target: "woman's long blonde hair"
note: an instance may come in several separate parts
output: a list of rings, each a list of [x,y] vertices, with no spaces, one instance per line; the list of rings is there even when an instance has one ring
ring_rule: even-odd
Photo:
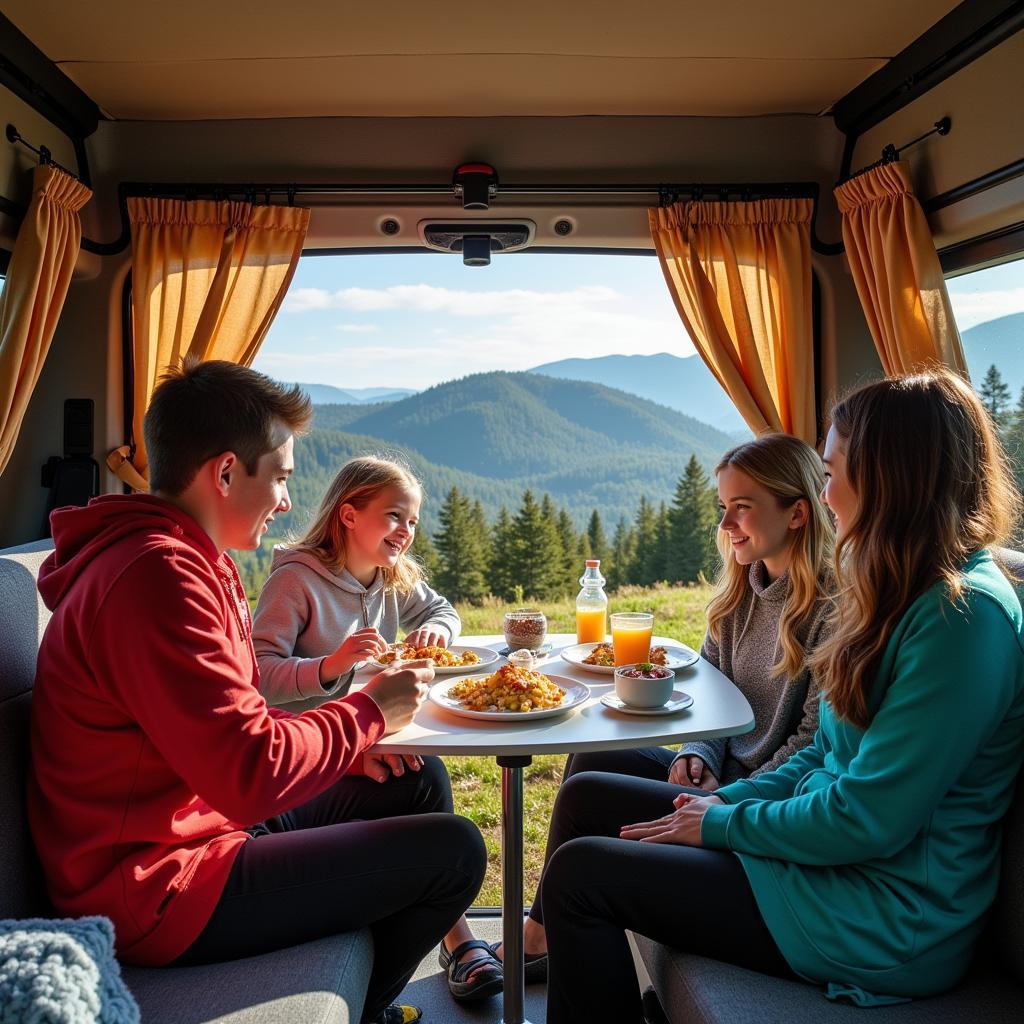
[[[344,464],[326,490],[314,519],[302,537],[289,546],[294,550],[309,552],[334,572],[339,572],[346,564],[346,545],[348,528],[341,522],[340,509],[346,502],[360,511],[387,487],[394,486],[407,493],[422,496],[422,486],[408,467],[394,460],[369,455],[350,460]],[[381,567],[386,588],[401,594],[408,594],[423,577],[423,571],[417,560],[404,550],[393,568]]]
[[[764,435],[729,450],[715,468],[716,476],[729,466],[744,473],[771,493],[783,510],[792,507],[798,499],[804,499],[808,505],[807,523],[792,532],[789,583],[779,627],[779,660],[773,667],[773,675],[793,679],[805,667],[806,653],[796,634],[813,616],[816,601],[832,588],[832,553],[834,545],[834,532],[830,516],[819,497],[824,481],[821,459],[812,447],[793,436],[778,433]],[[720,626],[722,619],[734,613],[749,592],[749,566],[739,564],[733,555],[728,535],[719,527],[717,541],[723,563],[707,613],[709,633],[716,642],[720,642]]]
[[[870,721],[869,693],[883,653],[897,624],[914,600],[938,581],[944,583],[951,604],[963,593],[962,566],[970,555],[1006,540],[1018,520],[1020,500],[990,416],[968,384],[950,371],[938,370],[917,375],[891,378],[863,386],[838,403],[832,412],[832,426],[845,453],[847,476],[858,506],[837,547],[838,598],[831,635],[810,658],[832,707],[839,716],[864,729]]]

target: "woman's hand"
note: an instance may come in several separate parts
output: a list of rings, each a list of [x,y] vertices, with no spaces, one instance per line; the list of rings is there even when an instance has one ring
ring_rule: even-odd
[[[379,783],[383,783],[392,776],[396,777],[404,775],[407,769],[418,772],[423,764],[422,756],[411,754],[392,754],[372,752],[363,753],[362,766],[363,774]]]
[[[352,634],[330,655],[321,661],[320,672],[321,682],[326,684],[346,673],[357,663],[378,658],[388,651],[388,644],[375,628],[367,627]]]
[[[677,758],[671,765],[668,780],[671,784],[687,786],[695,786],[710,792],[718,788],[720,784],[718,780],[708,769],[703,759],[695,755],[684,755]]]
[[[620,838],[638,840],[642,842],[655,842],[698,847],[702,846],[700,835],[701,822],[708,807],[716,803],[724,803],[721,799],[713,795],[698,797],[688,793],[681,793],[673,801],[675,811],[655,821],[623,826],[620,830]]]
[[[448,644],[447,632],[439,628],[425,625],[406,636],[404,643],[412,647],[419,648],[433,646],[447,648]]]

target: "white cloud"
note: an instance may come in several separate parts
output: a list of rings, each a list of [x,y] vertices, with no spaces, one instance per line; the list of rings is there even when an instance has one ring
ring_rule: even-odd
[[[996,290],[958,293],[955,289],[955,283],[951,281],[949,291],[956,321],[961,332],[981,323],[1014,313],[1024,311],[1024,287]]]
[[[374,333],[380,330],[379,324],[364,324],[346,323],[337,325],[335,329],[341,332],[348,333]]]

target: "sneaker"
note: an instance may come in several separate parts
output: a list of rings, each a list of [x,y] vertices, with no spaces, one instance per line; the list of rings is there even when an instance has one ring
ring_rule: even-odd
[[[378,1016],[374,1018],[371,1024],[414,1024],[422,1020],[422,1009],[410,1004],[389,1004]]]

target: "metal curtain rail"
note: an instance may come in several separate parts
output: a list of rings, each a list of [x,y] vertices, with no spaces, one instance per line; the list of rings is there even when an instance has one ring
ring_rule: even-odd
[[[100,255],[114,255],[124,250],[130,244],[130,226],[127,213],[127,198],[132,197],[168,198],[188,200],[205,199],[224,200],[234,198],[249,202],[270,204],[273,198],[284,197],[290,206],[302,196],[373,197],[446,196],[455,199],[451,183],[405,184],[293,183],[180,183],[124,182],[119,187],[119,205],[121,217],[121,233],[113,242],[103,243],[83,238],[82,249]],[[663,206],[684,198],[695,201],[736,199],[747,201],[774,198],[805,198],[814,201],[816,214],[820,188],[816,182],[777,183],[687,183],[583,185],[579,184],[502,185],[497,197],[510,196],[544,198],[627,197]],[[812,221],[812,245],[816,251],[832,253],[832,249],[817,239]]]
[[[37,155],[40,164],[54,166],[77,180],[82,180],[78,174],[52,158],[52,154],[48,147],[42,145],[37,148],[21,135],[15,125],[8,123],[5,130],[6,139],[12,144],[19,144]]]
[[[880,159],[855,171],[847,173],[839,183],[844,183],[880,166],[883,166],[898,160],[901,153],[933,135],[945,136],[951,131],[951,119],[947,116],[935,122],[932,128],[910,141],[899,147],[890,143],[883,148]]]
[[[1022,158],[933,197],[921,203],[926,213],[932,213],[974,196],[982,192],[1024,175],[1024,158]]]

